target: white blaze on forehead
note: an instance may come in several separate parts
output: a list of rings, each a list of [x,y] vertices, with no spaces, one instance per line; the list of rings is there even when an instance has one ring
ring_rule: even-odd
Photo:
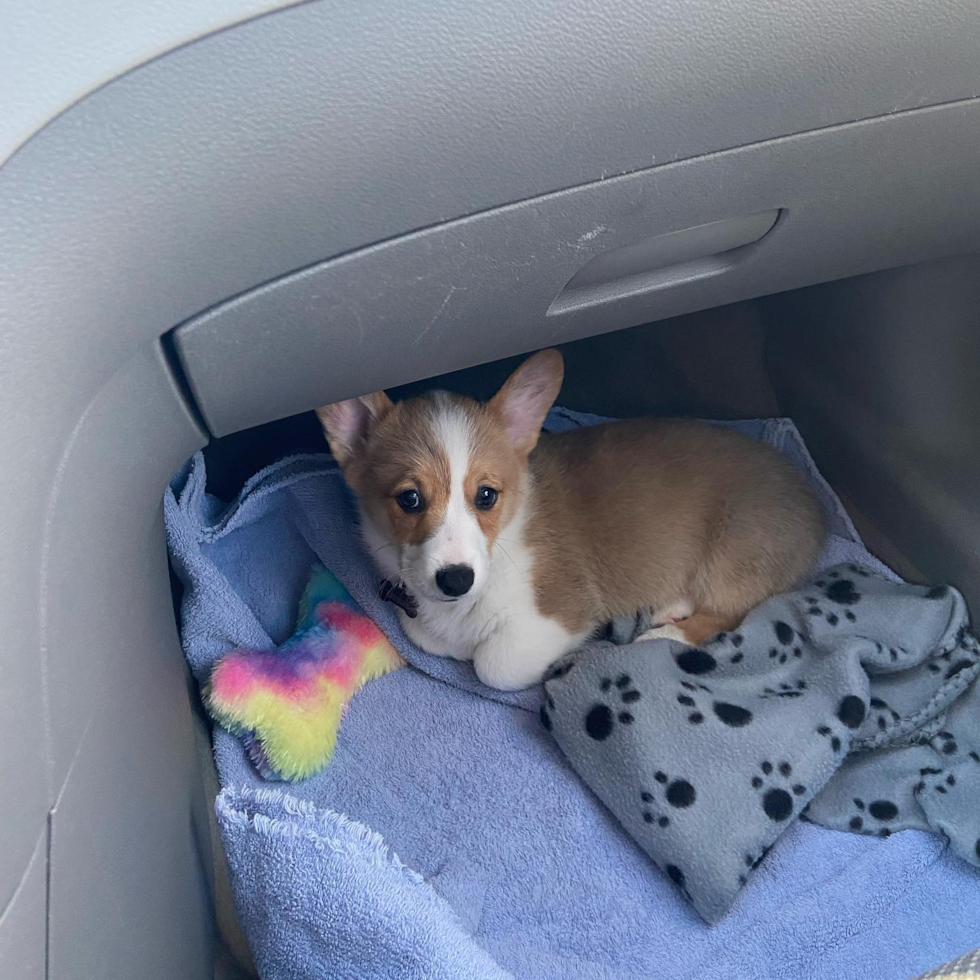
[[[473,423],[468,413],[445,396],[440,396],[436,402],[432,422],[432,429],[435,440],[447,457],[450,482],[448,500],[442,523],[425,547],[429,567],[432,574],[448,565],[461,564],[473,567],[478,584],[486,570],[486,540],[467,498],[465,481],[475,449]]]

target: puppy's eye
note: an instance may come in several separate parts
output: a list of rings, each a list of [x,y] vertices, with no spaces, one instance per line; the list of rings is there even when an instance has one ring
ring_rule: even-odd
[[[486,486],[481,486],[478,490],[476,495],[475,502],[476,507],[483,510],[487,510],[493,507],[497,501],[498,497],[498,491],[492,487]]]
[[[413,489],[409,489],[398,494],[396,498],[398,504],[405,513],[416,513],[422,511],[425,505],[424,500],[419,492]]]

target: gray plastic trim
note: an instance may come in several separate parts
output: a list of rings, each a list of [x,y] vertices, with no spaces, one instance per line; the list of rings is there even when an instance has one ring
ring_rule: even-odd
[[[2,4],[0,44],[0,90],[3,94],[3,111],[0,115],[0,161],[57,114],[107,81],[173,48],[233,24],[289,4],[288,0],[193,0],[101,0],[97,3]]]
[[[46,980],[47,882],[48,832],[45,826],[36,842],[29,863],[11,899],[0,915],[0,977],[11,980]]]
[[[38,134],[0,170],[31,217],[18,241],[85,246],[94,265],[146,289],[148,301],[174,317],[167,327],[219,301],[303,267],[443,221],[593,181],[793,133],[979,95],[980,18],[961,0],[933,0],[925,17],[919,0],[792,2],[781,0],[618,0],[608,3],[506,0],[488,6],[471,0],[350,3],[323,0],[274,12],[177,49],[103,87]],[[160,297],[151,268],[165,270],[168,285]],[[20,224],[0,204],[5,230]],[[849,168],[836,175],[847,184]]]
[[[569,293],[596,287],[608,286],[616,282],[661,271],[665,268],[711,257],[758,241],[770,231],[778,218],[779,211],[774,209],[752,215],[735,217],[655,236],[631,245],[626,245],[601,252],[583,266],[568,283],[550,310],[556,311],[556,305]],[[593,238],[608,231],[601,224],[588,234]]]
[[[576,273],[548,309],[547,316],[560,316],[644,295],[727,271],[747,254],[745,248],[758,242],[771,231],[780,213],[777,208],[756,214],[726,219],[656,236],[632,245],[624,245],[599,254]],[[608,230],[601,225],[588,234],[597,235]]]
[[[877,535],[927,582],[951,582],[964,591],[975,613],[980,607],[980,519],[976,489],[980,483],[980,255],[971,255],[834,283],[765,300],[759,305],[768,327],[770,363],[782,406],[797,420],[824,473],[860,512],[872,517]]]
[[[976,124],[972,106],[952,104],[979,94],[980,17],[961,0],[892,0],[857,5],[851,0],[617,0],[604,4],[564,0],[315,2],[272,13],[188,44],[108,82],[118,72],[238,15],[235,0],[191,12],[188,3],[68,6],[63,2],[19,7],[0,60],[8,128],[0,150],[0,331],[3,345],[0,442],[5,494],[0,600],[3,630],[0,737],[18,750],[0,755],[0,782],[8,792],[0,866],[3,941],[24,943],[21,973],[35,962],[38,845],[51,821],[49,976],[77,979],[201,977],[210,969],[211,922],[193,830],[198,799],[181,662],[168,606],[158,498],[169,472],[206,438],[159,357],[159,337],[204,310],[287,276],[310,286],[239,304],[248,317],[188,358],[213,418],[229,431],[342,394],[427,375],[626,323],[976,245]],[[549,318],[545,313],[568,282],[597,252],[692,226],[778,208],[788,213],[760,243],[726,253],[733,265],[662,288]],[[142,863],[121,865],[111,847],[119,840],[132,848],[141,824],[158,847],[141,849]],[[895,112],[887,126],[849,127],[840,142],[834,125]],[[611,184],[611,194],[555,193],[597,181]],[[129,806],[106,804],[107,771]],[[820,139],[766,141],[822,127]],[[579,241],[602,223],[616,235]],[[591,198],[605,210],[593,221],[584,205]],[[941,103],[936,113],[902,112]],[[622,190],[644,186],[636,201]],[[638,184],[613,179],[635,172]]]
[[[974,248],[980,245],[980,187],[975,178],[975,149],[980,143],[980,100],[911,112],[730,151],[588,185],[451,222],[322,263],[239,297],[178,328],[174,341],[196,399],[212,432],[220,435],[370,389],[388,387],[540,347],[747,298]],[[658,235],[723,219],[768,212],[785,209],[776,226],[757,243],[644,276],[634,276],[605,293],[597,286],[587,302],[553,306],[566,283],[597,257]]]

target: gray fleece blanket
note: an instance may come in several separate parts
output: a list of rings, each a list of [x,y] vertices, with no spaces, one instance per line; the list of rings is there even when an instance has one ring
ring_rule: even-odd
[[[854,564],[832,567],[798,592],[776,597],[753,611],[736,633],[722,634],[699,649],[663,638],[622,644],[648,625],[641,620],[614,624],[612,641],[595,642],[554,667],[546,684],[541,717],[578,773],[708,923],[718,921],[779,836],[798,818],[841,830],[885,836],[910,827],[944,835],[959,858],[980,866],[980,649],[970,631],[964,599],[953,588],[913,586],[889,581]]]

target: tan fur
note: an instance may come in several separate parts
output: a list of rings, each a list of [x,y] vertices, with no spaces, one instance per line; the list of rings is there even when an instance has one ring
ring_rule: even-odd
[[[444,446],[439,443],[432,428],[432,396],[385,405],[375,417],[359,452],[334,451],[335,438],[330,445],[345,472],[345,478],[373,519],[386,518],[399,544],[417,544],[425,540],[441,522],[449,495],[449,465]],[[474,442],[481,447],[464,480],[468,502],[491,546],[513,515],[525,483],[528,456],[514,447],[506,436],[496,404],[484,404],[440,392],[440,397],[468,416],[474,428]],[[396,498],[405,489],[416,489],[426,501],[426,508],[421,514],[406,514],[397,504]],[[499,492],[498,504],[488,511],[478,510],[473,502],[480,487],[488,485]],[[332,421],[325,407],[318,412],[325,428]]]
[[[695,613],[690,617],[676,623],[676,627],[683,636],[687,643],[695,646],[699,646],[720,633],[734,630],[741,622],[743,615],[720,615],[709,613]]]
[[[444,450],[432,436],[427,423],[429,412],[425,401],[408,401],[391,405],[374,421],[361,451],[338,459],[349,484],[374,520],[388,520],[400,541],[414,544],[425,540],[442,518],[448,498],[449,467]],[[396,497],[406,489],[417,489],[427,501],[427,508],[420,514],[406,514],[397,504]]]
[[[523,493],[526,479],[527,455],[516,450],[505,436],[496,409],[492,403],[483,405],[459,399],[458,403],[469,415],[474,427],[474,444],[479,447],[479,453],[472,459],[464,484],[468,502],[491,546],[496,540],[501,530],[511,519]],[[491,510],[479,510],[473,505],[480,486],[488,486],[498,491],[498,503]]]
[[[536,554],[535,585],[540,609],[573,630],[642,608],[662,608],[688,598],[697,614],[715,617],[721,630],[739,622],[747,611],[767,597],[792,585],[815,561],[824,535],[820,510],[798,471],[773,449],[735,431],[698,422],[637,420],[606,424],[559,435],[544,435],[530,459],[534,509],[528,533]],[[701,636],[693,615],[687,628]]]
[[[465,413],[474,436],[464,483],[466,499],[491,547],[524,501],[528,504],[525,540],[533,555],[533,588],[537,610],[574,634],[638,609],[666,610],[685,606],[694,612],[678,626],[694,644],[735,625],[757,603],[792,586],[814,564],[824,536],[822,513],[799,471],[775,450],[734,430],[691,421],[643,420],[617,422],[539,438],[539,423],[529,429],[522,403],[556,396],[563,376],[560,354],[546,350],[525,363],[490,402],[483,404],[441,392],[393,405],[382,392],[317,410],[332,448],[364,510],[376,525],[390,527],[395,547],[423,543],[441,521],[448,495],[449,463],[433,427],[436,410]],[[404,489],[417,489],[428,503],[423,514],[404,514],[395,499]],[[481,512],[472,504],[481,485],[499,491],[497,506]]]

